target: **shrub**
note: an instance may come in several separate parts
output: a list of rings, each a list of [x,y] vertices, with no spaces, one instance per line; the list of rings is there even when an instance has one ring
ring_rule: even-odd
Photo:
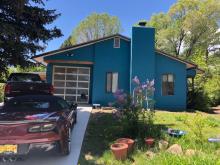
[[[152,132],[152,128],[154,115],[153,105],[154,103],[152,98],[154,91],[154,80],[141,83],[137,77],[133,78],[133,82],[135,85],[132,95],[126,93],[122,90],[117,90],[115,94],[114,94],[116,99],[115,106],[117,106],[119,110],[119,114],[123,129],[124,136],[126,136],[134,138],[145,138],[147,132],[149,137]]]
[[[203,131],[206,125],[206,121],[207,121],[205,117],[200,112],[196,112],[196,113],[193,118],[193,120],[192,120],[188,118],[186,118],[184,122],[192,132],[195,140],[197,143],[201,143],[201,145],[204,141],[205,140],[204,133]]]
[[[3,102],[4,88],[4,84],[2,83],[0,83],[0,102]]]
[[[188,92],[187,103],[187,108],[190,109],[200,110],[201,111],[208,112],[210,111],[209,106],[210,108],[210,100],[208,96],[203,90],[202,88],[198,88],[200,89],[196,89],[193,91]]]

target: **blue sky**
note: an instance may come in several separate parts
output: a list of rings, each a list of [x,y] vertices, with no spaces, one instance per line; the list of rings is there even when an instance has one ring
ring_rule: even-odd
[[[94,12],[99,13],[107,13],[114,16],[118,16],[121,22],[123,30],[123,35],[130,37],[131,35],[131,26],[139,20],[144,19],[149,20],[152,15],[159,12],[167,12],[169,9],[177,0],[50,0],[46,2],[46,8],[51,9],[56,9],[61,15],[51,26],[56,26],[61,29],[64,36],[59,38],[54,39],[49,42],[44,52],[53,50],[58,49],[63,42],[72,32],[73,28],[75,28],[80,22],[82,20],[87,16]]]

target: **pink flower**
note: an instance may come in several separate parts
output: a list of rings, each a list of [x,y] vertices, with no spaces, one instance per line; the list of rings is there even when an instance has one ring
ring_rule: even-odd
[[[136,75],[132,80],[132,81],[138,85],[140,85],[140,81]]]
[[[154,78],[151,82],[150,80],[150,86],[153,87],[154,85]]]

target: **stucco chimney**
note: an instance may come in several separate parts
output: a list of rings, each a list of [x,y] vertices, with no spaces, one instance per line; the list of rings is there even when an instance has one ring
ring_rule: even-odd
[[[144,23],[140,22],[138,25],[133,27],[132,30],[132,48],[131,53],[132,51],[131,58],[131,79],[135,77],[133,76],[138,76],[138,77],[142,82],[147,80],[148,79],[150,80],[155,78],[155,29],[150,27],[146,27],[146,22]],[[132,85],[131,88],[132,90]]]

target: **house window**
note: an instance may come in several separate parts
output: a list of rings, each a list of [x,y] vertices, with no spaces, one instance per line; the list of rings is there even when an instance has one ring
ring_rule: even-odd
[[[120,48],[120,38],[119,37],[115,37],[114,40],[114,48]]]
[[[162,95],[165,96],[170,95],[174,95],[174,75],[172,74],[164,74],[162,77]]]
[[[114,72],[115,73],[109,72],[108,71],[106,78],[106,91],[109,93],[115,93],[118,88],[118,73]]]

